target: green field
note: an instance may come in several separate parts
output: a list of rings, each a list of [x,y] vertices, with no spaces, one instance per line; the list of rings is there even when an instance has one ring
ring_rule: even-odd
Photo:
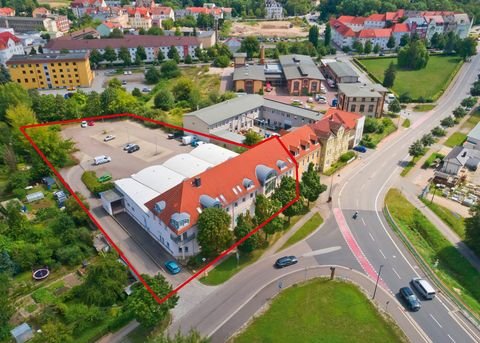
[[[397,70],[395,82],[392,90],[398,95],[409,93],[413,100],[422,97],[434,100],[440,96],[440,92],[444,91],[451,79],[452,73],[457,70],[457,65],[461,62],[461,58],[449,56],[430,56],[428,63],[426,68],[419,70]],[[388,67],[391,62],[396,63],[396,58],[383,58],[379,59],[363,59],[359,60],[367,69],[370,73],[374,75],[378,80],[383,81],[384,76],[384,72]]]
[[[316,229],[323,223],[323,219],[319,213],[315,213],[309,220],[288,239],[278,251],[282,250],[304,239],[305,238]]]
[[[359,343],[366,342],[403,342],[407,341],[398,327],[381,316],[372,304],[356,286],[346,283],[321,279],[294,286],[285,290],[274,299],[270,307],[266,312],[256,319],[238,336],[231,340],[236,343],[274,342],[279,343],[315,342],[326,342],[330,343],[353,342]]]
[[[462,145],[465,140],[467,139],[467,135],[463,133],[458,132],[454,132],[445,142],[444,145],[445,145],[452,148],[459,145]]]

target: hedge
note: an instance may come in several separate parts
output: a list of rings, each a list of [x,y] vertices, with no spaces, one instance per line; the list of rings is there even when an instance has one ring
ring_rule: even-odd
[[[81,179],[82,181],[89,190],[91,192],[97,195],[102,192],[114,188],[114,183],[112,182],[108,182],[102,183],[98,182],[96,173],[93,171],[85,171],[82,175]]]

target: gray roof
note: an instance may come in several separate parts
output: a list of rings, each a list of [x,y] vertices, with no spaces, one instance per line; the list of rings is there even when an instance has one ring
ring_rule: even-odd
[[[245,139],[246,138],[242,135],[238,134],[234,132],[231,132],[227,130],[223,130],[216,132],[212,132],[213,135],[235,142],[239,143],[243,143]]]
[[[233,80],[235,81],[240,80],[257,80],[264,81],[266,80],[264,70],[264,66],[262,65],[245,65],[247,66],[243,66],[235,68],[233,76]]]
[[[86,52],[80,52],[78,53],[66,53],[62,54],[52,53],[32,55],[13,55],[7,62],[7,64],[22,63],[46,63],[60,61],[80,60],[79,61],[85,60],[89,57]]]
[[[453,163],[459,165],[464,166],[467,161],[470,157],[468,155],[468,151],[462,146],[455,146],[444,159],[444,166],[447,161],[449,162],[447,163]]]
[[[472,138],[478,140],[480,140],[480,123],[478,123],[468,134],[468,138]]]
[[[243,52],[237,52],[233,54],[233,57],[242,57],[246,58],[247,57],[247,53]]]
[[[288,80],[292,79],[307,78],[313,79],[326,80],[322,74],[319,70],[317,66],[310,56],[302,55],[283,55],[278,58],[283,69],[285,77]]]
[[[266,99],[259,95],[255,94],[247,94],[207,107],[201,109],[184,115],[185,116],[195,116],[207,124],[212,125],[252,110],[262,107],[270,108],[314,120],[319,120],[324,116],[320,113],[312,110],[286,104],[277,101]],[[220,135],[222,133],[215,133],[216,135]]]
[[[23,323],[10,331],[11,335],[13,336],[17,343],[22,343],[32,338],[33,336],[33,332],[31,328],[27,323]]]
[[[349,76],[358,77],[358,75],[348,64],[341,62],[330,62],[332,63],[328,63],[328,67],[334,72],[337,77],[347,77]]]
[[[388,90],[380,84],[370,84],[348,83],[338,83],[338,88],[339,92],[344,93],[348,97],[380,97],[384,96],[379,92],[387,92]]]

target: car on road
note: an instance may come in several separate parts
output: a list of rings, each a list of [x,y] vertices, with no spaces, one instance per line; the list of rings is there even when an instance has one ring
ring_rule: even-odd
[[[353,149],[353,150],[359,152],[364,153],[368,150],[367,149],[365,146],[359,145],[357,147],[356,145]]]
[[[98,165],[111,162],[111,157],[106,155],[99,155],[101,156],[94,157],[94,165]]]
[[[104,139],[105,143],[106,142],[110,141],[116,138],[114,135],[107,135]]]
[[[127,153],[132,153],[137,151],[140,150],[140,149],[139,145],[135,144],[133,145],[127,149]]]
[[[81,123],[81,127],[84,128],[86,128],[88,124],[87,125],[87,121],[82,121]]]
[[[430,284],[427,280],[418,277],[414,277],[411,281],[412,286],[418,291],[424,299],[430,300],[434,298],[436,293],[435,290]]]
[[[94,126],[94,121],[88,121],[87,124],[89,126]]]
[[[142,89],[142,92],[147,92],[145,93],[151,92],[151,88],[145,87]]]
[[[127,81],[126,80],[122,80],[121,84],[124,85],[128,84],[127,83]]]
[[[413,311],[417,312],[416,311],[420,310],[421,306],[421,304],[419,300],[410,287],[402,287],[400,290],[400,295],[406,303],[409,310]]]
[[[69,87],[68,86],[67,91],[76,91],[76,88],[74,87]]]
[[[174,275],[179,273],[181,270],[181,269],[175,261],[167,261],[165,264],[165,268],[172,274]]]
[[[131,148],[131,147],[135,145],[134,143],[128,143],[123,146],[123,150],[126,151]]]
[[[281,268],[289,266],[297,263],[298,261],[298,259],[294,256],[286,256],[279,258],[275,263],[275,267],[277,268]]]

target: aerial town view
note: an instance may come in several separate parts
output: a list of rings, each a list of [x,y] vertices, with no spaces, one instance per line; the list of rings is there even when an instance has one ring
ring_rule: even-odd
[[[478,0],[411,1],[393,0],[127,0],[2,0],[0,12],[0,343],[361,343],[365,342],[460,343],[480,342],[480,5]]]

